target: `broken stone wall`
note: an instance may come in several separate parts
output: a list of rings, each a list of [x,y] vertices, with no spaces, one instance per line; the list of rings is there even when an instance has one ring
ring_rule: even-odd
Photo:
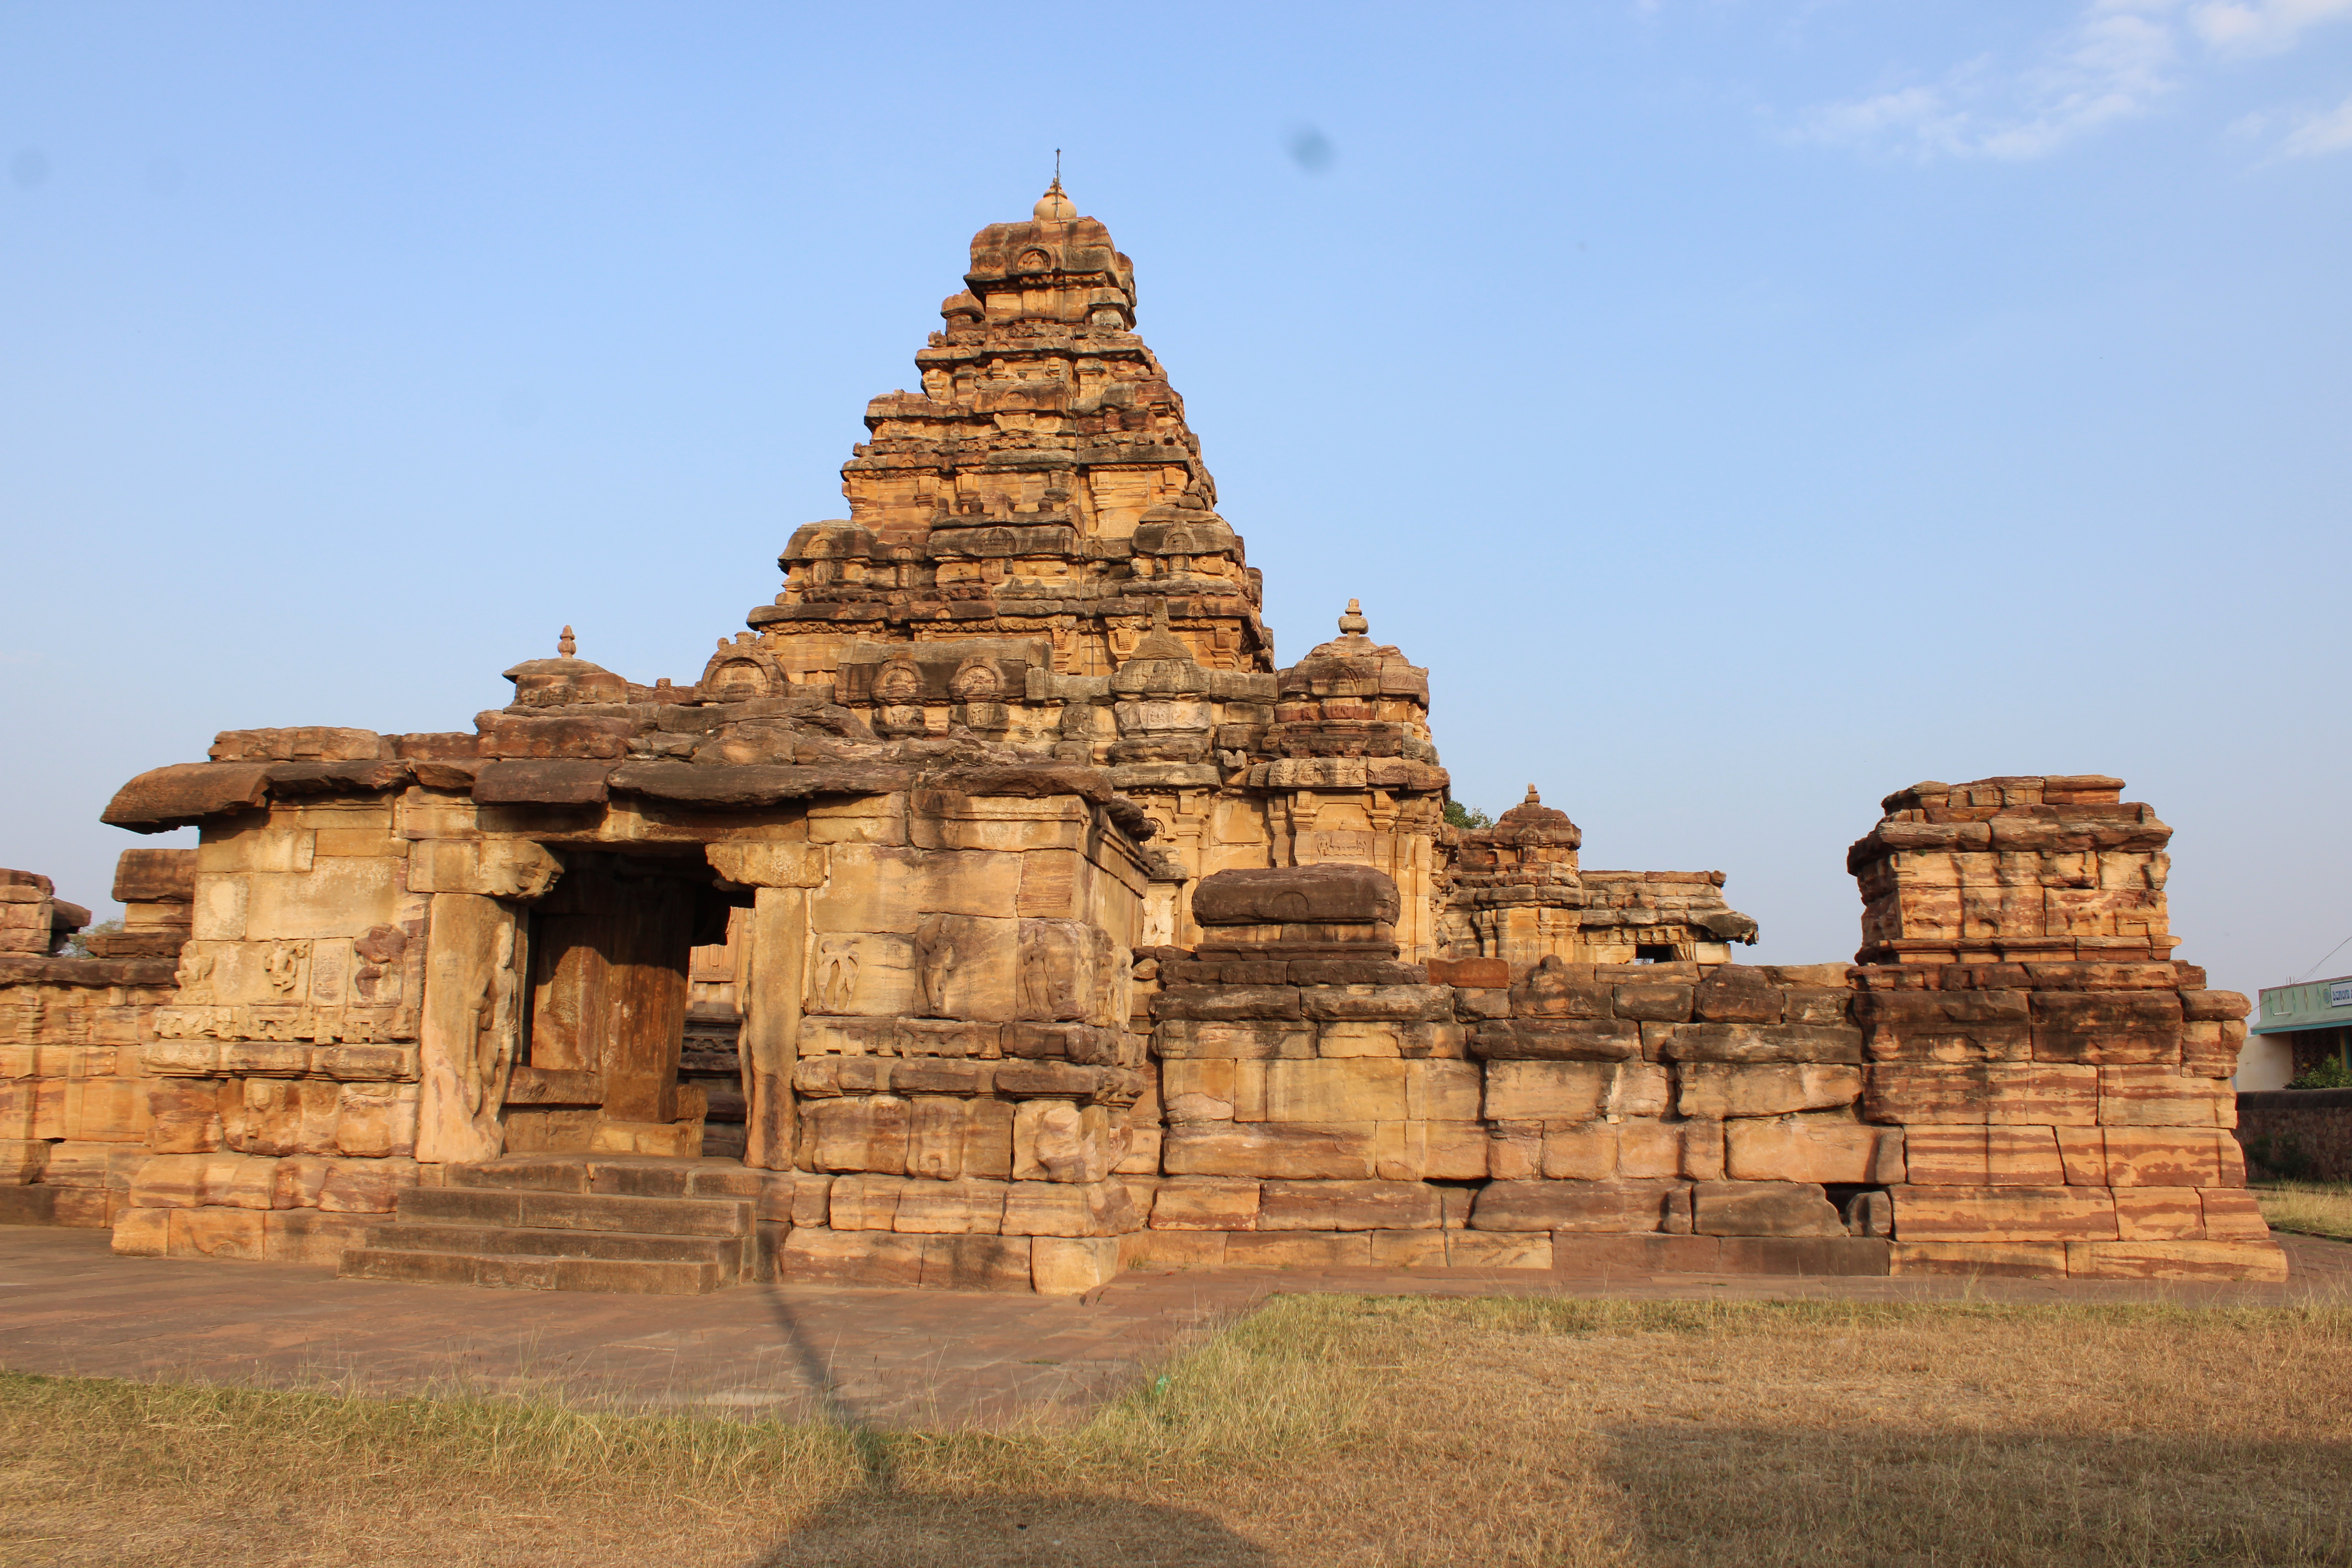
[[[2121,801],[2122,781],[2102,776],[2009,776],[1955,785],[1923,784],[1887,797],[1885,818],[1848,855],[1866,904],[1854,1009],[1869,1055],[1864,1115],[1906,1127],[1906,1181],[1892,1189],[1896,1236],[1916,1267],[2090,1277],[2273,1277],[2284,1265],[2244,1183],[2230,1079],[2245,1037],[2246,997],[2206,988],[2201,969],[2173,962],[2164,895],[2170,831],[2147,805]]]
[[[2245,998],[2205,989],[2200,970],[2171,963],[2160,901],[2167,829],[2110,780],[2032,778],[1904,791],[1852,857],[1870,909],[1862,963],[1792,966],[1461,959],[1401,963],[1391,924],[1397,897],[1370,871],[1227,873],[1195,887],[1198,950],[1155,952],[1154,1048],[1166,1130],[1148,1227],[1129,1256],[1175,1263],[1265,1262],[1303,1266],[1433,1263],[1840,1273],[2009,1273],[2081,1278],[2279,1278],[2284,1265],[2244,1186],[2227,1081],[2244,1036]]]
[[[194,851],[133,849],[121,857],[112,893],[125,907],[124,930],[88,936],[89,956],[49,956],[64,930],[88,923],[88,912],[68,904],[61,921],[47,877],[0,871],[0,893],[32,892],[39,896],[0,904],[0,910],[37,910],[37,918],[9,930],[39,932],[40,942],[0,954],[0,1221],[91,1227],[110,1226],[127,1204],[132,1177],[149,1155],[148,1140],[159,1110],[169,1120],[173,1107],[146,1068],[142,1048],[153,1041],[155,1011],[172,996],[175,957],[187,934],[194,857]]]

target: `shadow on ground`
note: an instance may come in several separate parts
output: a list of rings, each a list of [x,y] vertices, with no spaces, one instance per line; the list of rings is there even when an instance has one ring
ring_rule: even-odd
[[[761,1568],[939,1568],[948,1564],[991,1568],[1097,1568],[1111,1563],[1128,1568],[1272,1568],[1274,1555],[1204,1513],[1101,1496],[1034,1497],[975,1497],[872,1490],[851,1494],[828,1506],[757,1562]]]
[[[1659,1568],[1739,1563],[1867,1564],[1869,1568],[1957,1568],[1960,1565],[2192,1564],[2337,1565],[2352,1563],[2352,1521],[2340,1501],[2352,1489],[2352,1444],[2086,1435],[1992,1429],[1885,1433],[1690,1424],[1611,1430],[1601,1474],[1627,1501],[1636,1562]]]

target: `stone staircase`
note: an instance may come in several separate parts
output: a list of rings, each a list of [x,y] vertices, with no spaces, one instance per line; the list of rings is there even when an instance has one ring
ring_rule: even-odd
[[[444,1185],[405,1190],[390,1222],[371,1228],[364,1245],[345,1250],[338,1272],[341,1277],[509,1289],[677,1295],[701,1294],[769,1275],[755,1215],[760,1174],[732,1161],[569,1155],[518,1156],[446,1168]]]

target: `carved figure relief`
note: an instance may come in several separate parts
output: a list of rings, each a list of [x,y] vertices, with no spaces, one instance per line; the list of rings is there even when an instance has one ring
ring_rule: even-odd
[[[938,1017],[953,1016],[949,1005],[949,992],[958,954],[951,918],[935,914],[924,917],[919,925],[915,939],[916,975],[923,1016]]]
[[[1131,969],[1119,963],[1106,933],[1097,931],[1092,975],[1091,1018],[1115,1027],[1124,1027],[1129,1016],[1133,980]]]
[[[507,1073],[512,1058],[519,984],[514,971],[515,931],[511,922],[500,923],[491,963],[484,973],[472,1005],[473,1026],[472,1052],[465,1084],[467,1114],[478,1115],[488,1104],[494,1109],[503,1095]]]
[[[858,985],[858,960],[853,949],[845,942],[826,942],[821,944],[817,966],[817,991],[820,1011],[830,1014],[845,1014],[851,1011],[856,1002]]]
[[[279,940],[272,942],[268,952],[264,961],[264,973],[271,989],[280,996],[289,1000],[299,999],[310,945],[309,942]]]
[[[200,1003],[211,1000],[210,980],[216,960],[211,952],[200,950],[195,944],[190,943],[183,949],[175,973],[179,1000],[185,1003]]]
[[[396,925],[375,925],[353,942],[353,952],[362,963],[352,976],[352,988],[357,1000],[368,1005],[391,1005],[399,1002],[402,993],[402,966],[407,945],[406,934]]]
[[[1021,923],[1017,948],[1018,1005],[1020,1016],[1026,1019],[1050,1019],[1056,1016],[1055,979],[1052,955],[1043,925],[1026,920]]]

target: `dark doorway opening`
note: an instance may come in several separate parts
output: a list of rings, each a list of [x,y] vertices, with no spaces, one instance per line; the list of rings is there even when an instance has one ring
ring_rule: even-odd
[[[509,1152],[564,1152],[650,1147],[687,1152],[703,1130],[707,1108],[700,1089],[681,1081],[694,948],[724,942],[731,904],[699,856],[650,856],[563,849],[564,875],[530,913],[522,1047],[507,1096],[507,1145]]]

